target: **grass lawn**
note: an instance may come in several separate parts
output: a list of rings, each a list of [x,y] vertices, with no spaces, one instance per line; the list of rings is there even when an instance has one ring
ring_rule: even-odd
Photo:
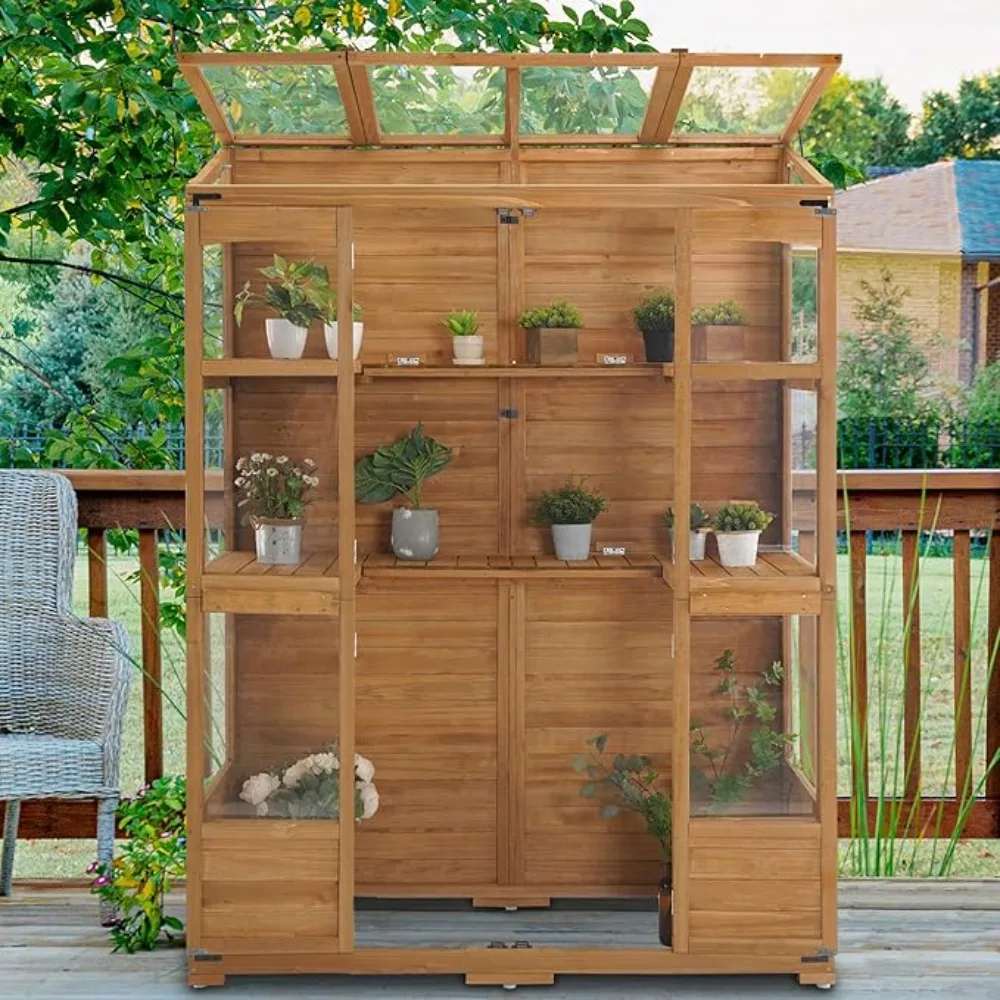
[[[954,792],[953,735],[953,709],[952,566],[950,558],[928,558],[921,561],[921,616],[924,719],[921,742],[924,795]],[[869,671],[871,682],[871,778],[873,789],[882,779],[890,789],[893,784],[892,753],[887,754],[884,770],[879,749],[885,742],[892,751],[902,715],[902,633],[903,613],[901,559],[895,556],[871,556],[868,561]],[[21,878],[79,877],[95,852],[92,841],[24,841],[18,846],[15,876]],[[167,772],[179,772],[184,768],[183,672],[183,646],[172,633],[163,633],[163,690],[177,708],[164,704],[164,761]],[[985,701],[986,669],[986,561],[973,560],[972,697],[974,720],[974,753],[982,772],[986,738],[981,723]],[[140,653],[138,586],[125,579],[138,568],[137,559],[111,558],[109,582],[110,616],[127,625],[137,661]],[[136,792],[142,780],[142,683],[137,671],[129,699],[121,769],[124,793]],[[1000,841],[969,841],[960,847],[953,874],[957,876],[1000,875]],[[848,557],[839,557],[840,587],[840,705],[845,705],[848,638]],[[840,794],[849,792],[850,776],[847,765],[848,721],[840,712]],[[86,558],[78,558],[75,591],[77,613],[86,614]],[[927,843],[918,850],[918,861],[927,856],[933,848]]]

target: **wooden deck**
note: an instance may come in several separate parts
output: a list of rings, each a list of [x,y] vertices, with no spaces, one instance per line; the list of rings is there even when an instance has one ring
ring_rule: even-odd
[[[954,998],[958,1000],[998,1000],[1000,996],[1000,882],[900,882],[892,883],[846,883],[841,886],[841,938],[836,995],[841,998]],[[97,924],[95,902],[82,890],[15,887],[15,896],[0,901],[0,996],[7,1000],[100,1000],[121,997],[155,1000],[192,995],[185,985],[182,949],[168,948],[140,956],[109,955],[106,934]],[[435,907],[420,911],[380,908],[358,909],[358,943],[464,945],[514,933],[549,943],[592,943],[596,934],[605,934],[604,944],[649,945],[652,914],[630,907],[614,912],[613,935],[607,940],[608,912],[563,908],[514,914]],[[705,1000],[795,996],[810,988],[798,986],[791,977],[658,979],[561,977],[553,987],[533,988],[540,1000],[572,998],[701,998]],[[220,996],[267,998],[345,997],[446,998],[497,995],[496,989],[466,987],[458,977],[356,979],[310,976],[293,979],[231,978]],[[183,910],[183,896],[177,896],[171,909]]]

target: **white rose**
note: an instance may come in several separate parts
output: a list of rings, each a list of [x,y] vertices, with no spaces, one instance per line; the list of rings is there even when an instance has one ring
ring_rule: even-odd
[[[362,783],[366,784],[373,781],[375,773],[375,769],[371,761],[362,755],[355,754],[354,760],[355,772],[356,778]]]
[[[275,775],[267,772],[262,772],[247,779],[244,783],[239,798],[255,806],[262,804],[280,786],[280,782]]]
[[[314,756],[314,760],[318,769],[318,773],[332,773],[339,769],[339,763],[333,753],[319,753]]]
[[[304,761],[299,761],[288,768],[283,775],[282,782],[286,787],[293,788],[297,786],[307,771],[307,768]]]
[[[362,812],[361,819],[363,820],[372,818],[377,812],[379,805],[379,796],[374,784],[369,783],[361,786],[360,791],[359,789],[362,802]]]

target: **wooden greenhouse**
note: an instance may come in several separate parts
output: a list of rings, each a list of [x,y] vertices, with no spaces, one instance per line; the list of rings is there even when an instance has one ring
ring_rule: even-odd
[[[473,984],[549,984],[557,974],[793,973],[805,984],[831,985],[836,947],[835,650],[835,220],[832,188],[793,148],[793,140],[839,63],[839,56],[672,53],[662,54],[199,53],[180,56],[184,73],[223,146],[189,186],[186,202],[188,526],[188,565],[189,981],[199,987],[242,973],[462,974]],[[417,427],[453,451],[415,508],[437,510],[439,551],[427,560],[391,552],[393,502],[355,504],[362,459]],[[293,562],[254,557],[268,509],[245,525],[248,467],[282,462],[275,483],[293,466],[316,473]],[[583,559],[556,558],[548,530],[532,523],[532,502],[573,476],[608,500]],[[753,500],[773,515],[752,565],[723,566],[721,528],[692,561],[691,503],[721,521],[720,507]],[[529,352],[521,312],[557,301],[580,310],[567,358]],[[672,295],[673,352],[651,361],[631,312],[648,293]],[[667,836],[651,836],[643,815],[607,800],[652,779],[670,802]],[[482,359],[456,364],[444,320],[453,309],[478,314]],[[282,358],[264,326],[295,299],[307,336]],[[732,299],[740,328],[692,328],[692,310]],[[664,874],[664,845],[673,870],[661,944],[655,898]],[[364,819],[341,824],[336,803],[351,798]],[[364,311],[359,355],[356,348],[352,302]]]

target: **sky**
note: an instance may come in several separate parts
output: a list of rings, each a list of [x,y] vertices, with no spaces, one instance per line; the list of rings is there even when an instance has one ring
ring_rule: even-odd
[[[883,75],[892,92],[912,110],[918,111],[924,92],[939,89],[954,91],[962,77],[1000,69],[1000,0],[767,0],[635,0],[635,15],[651,25],[655,48],[662,50],[678,47],[706,51],[842,53],[844,71],[857,76]],[[572,6],[582,11],[588,7],[587,0],[573,0]]]

